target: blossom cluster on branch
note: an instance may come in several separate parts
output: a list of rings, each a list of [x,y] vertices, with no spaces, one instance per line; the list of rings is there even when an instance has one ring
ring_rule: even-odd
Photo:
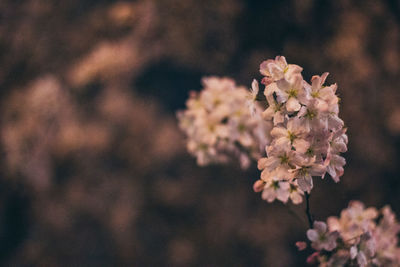
[[[272,122],[274,126],[270,133],[272,138],[266,149],[267,156],[258,160],[258,167],[261,171],[261,179],[257,181],[254,187],[256,191],[263,191],[262,198],[270,202],[276,198],[284,202],[290,198],[294,204],[301,203],[303,192],[310,192],[313,187],[313,176],[324,177],[327,171],[336,183],[343,172],[345,159],[339,155],[347,150],[347,137],[343,122],[339,117],[339,99],[336,95],[337,84],[333,84],[328,86],[324,85],[328,72],[318,76],[313,76],[310,84],[303,80],[301,67],[293,64],[288,64],[283,56],[279,56],[272,60],[264,61],[260,66],[260,73],[265,76],[261,82],[265,85],[264,94],[269,107],[262,113],[264,119]],[[253,80],[252,91],[258,91],[258,83]]]
[[[396,220],[395,215],[392,211],[389,206],[385,206],[379,211],[372,207],[366,209],[364,204],[358,201],[351,201],[348,208],[342,211],[340,217],[328,217],[327,223],[320,221],[315,221],[312,229],[307,230],[307,236],[311,243],[311,247],[317,251],[308,257],[308,263],[312,264],[318,263],[319,265],[328,267],[333,266],[400,266],[400,251],[398,235],[400,231],[400,225]],[[296,244],[304,250],[306,244],[299,242]]]
[[[251,160],[258,160],[258,167],[261,171],[261,179],[254,184],[254,191],[263,191],[262,198],[270,202],[277,199],[285,203],[290,199],[294,204],[302,203],[304,191],[310,193],[313,186],[312,176],[324,177],[327,171],[337,183],[342,174],[345,160],[339,153],[347,151],[347,137],[343,122],[339,117],[339,99],[336,95],[337,84],[324,86],[328,73],[312,77],[310,84],[303,80],[300,66],[287,63],[283,56],[279,56],[272,60],[264,61],[260,66],[260,73],[265,76],[261,82],[266,86],[262,93],[259,89],[258,81],[254,80],[250,94],[244,87],[236,86],[234,81],[228,78],[209,77],[203,79],[204,89],[199,93],[193,92],[186,104],[187,109],[178,113],[181,128],[188,137],[187,145],[189,152],[196,156],[199,165],[226,162],[233,156],[239,157],[242,167],[247,167]]]
[[[229,78],[208,77],[202,79],[204,88],[200,93],[192,92],[186,104],[188,109],[178,112],[178,117],[180,124],[180,128],[184,131],[188,138],[187,147],[190,153],[196,156],[198,165],[205,165],[211,163],[223,163],[228,161],[234,157],[238,158],[242,167],[247,168],[252,160],[257,160],[261,157],[265,147],[269,140],[270,123],[262,119],[260,106],[254,106],[251,112],[247,104],[249,96],[249,92],[245,87],[237,86],[233,80]]]
[[[192,92],[185,110],[177,113],[181,129],[186,133],[188,141],[187,146],[190,153],[196,156],[199,165],[225,162],[234,157],[239,159],[243,168],[248,167],[251,161],[256,161],[262,177],[253,184],[254,191],[262,193],[262,198],[270,202],[277,199],[285,203],[290,199],[294,204],[300,204],[306,196],[306,214],[311,228],[306,233],[315,252],[307,258],[308,263],[324,266],[400,266],[400,252],[398,236],[400,232],[400,226],[390,208],[386,206],[378,212],[375,208],[367,208],[359,201],[350,202],[348,209],[343,210],[340,217],[329,217],[327,223],[320,221],[314,221],[309,209],[309,198],[313,185],[313,177],[324,177],[328,173],[336,183],[344,173],[345,160],[341,155],[347,148],[348,139],[344,123],[339,117],[339,99],[336,94],[337,84],[325,85],[328,73],[312,76],[310,84],[302,78],[302,68],[294,64],[288,64],[283,56],[278,56],[273,60],[265,60],[260,66],[260,73],[264,76],[260,83],[265,86],[261,91],[257,80],[253,81],[250,91],[244,87],[236,86],[232,79],[212,77],[202,79],[204,88],[200,93]],[[301,251],[308,246],[304,241],[295,243]]]

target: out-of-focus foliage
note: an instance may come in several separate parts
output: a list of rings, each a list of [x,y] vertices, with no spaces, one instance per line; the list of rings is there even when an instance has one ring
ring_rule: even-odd
[[[5,0],[0,2],[0,184],[0,262],[9,265],[69,266],[162,265],[180,266],[197,265],[236,265],[302,266],[307,253],[296,252],[294,241],[302,239],[306,225],[302,207],[292,207],[292,212],[282,205],[264,203],[251,190],[258,173],[255,167],[244,173],[236,166],[197,167],[194,160],[185,152],[183,136],[178,130],[174,112],[183,106],[190,90],[200,90],[200,76],[212,74],[235,77],[239,84],[250,85],[252,77],[257,77],[260,61],[282,54],[308,71],[304,75],[307,80],[313,74],[328,70],[330,79],[338,83],[341,102],[341,115],[349,129],[349,151],[345,155],[348,162],[341,184],[323,180],[311,196],[311,207],[316,219],[325,220],[327,216],[337,215],[350,199],[360,199],[367,204],[379,207],[389,203],[399,215],[400,95],[400,8],[397,1],[315,1],[174,0],[100,1],[49,1],[39,0],[17,1]]]

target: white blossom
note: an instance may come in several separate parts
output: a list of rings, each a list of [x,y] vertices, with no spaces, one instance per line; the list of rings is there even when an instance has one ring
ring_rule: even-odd
[[[314,222],[314,228],[307,231],[307,237],[311,241],[311,245],[316,251],[310,256],[308,261],[317,263],[321,266],[364,266],[400,266],[400,251],[398,235],[400,232],[400,225],[397,221],[391,209],[387,206],[381,209],[380,214],[374,207],[365,208],[364,204],[358,201],[351,201],[348,208],[342,211],[340,217],[328,217],[328,228],[324,222]]]
[[[199,165],[206,165],[212,163],[224,163],[229,161],[232,157],[236,157],[244,168],[248,167],[252,160],[256,160],[260,158],[265,151],[265,147],[269,142],[270,122],[264,120],[261,115],[262,109],[253,102],[252,111],[248,109],[249,99],[255,98],[258,88],[254,82],[253,87],[252,97],[249,97],[249,91],[243,87],[237,86],[233,80],[228,78],[207,77],[202,80],[204,88],[200,93],[192,93],[186,104],[188,109],[177,113],[181,129],[185,132],[187,139],[187,147],[189,152],[196,156]]]
[[[260,73],[264,76],[260,83],[266,87],[261,89],[257,80],[253,80],[250,90],[236,85],[232,79],[226,78],[209,77],[202,80],[204,88],[199,94],[192,92],[186,104],[187,109],[177,113],[180,126],[187,136],[187,147],[190,153],[196,156],[199,165],[228,162],[235,156],[244,168],[249,166],[252,160],[257,162],[257,167],[261,171],[260,178],[253,185],[254,192],[260,192],[263,199],[269,202],[276,200],[286,203],[290,200],[293,204],[301,204],[305,192],[310,193],[313,188],[313,178],[318,177],[324,178],[327,172],[336,183],[344,173],[345,158],[340,154],[347,151],[348,139],[343,121],[339,116],[339,99],[336,94],[337,84],[325,85],[328,73],[313,76],[310,83],[304,81],[301,67],[294,64],[288,64],[282,55],[275,58],[264,61],[260,66]],[[400,266],[400,252],[398,235],[400,231],[400,225],[388,205],[379,211],[373,207],[367,208],[359,201],[352,201],[347,208],[342,211],[339,217],[329,217],[326,222],[314,221],[313,228],[307,231],[307,237],[316,251],[306,260],[310,263],[318,263],[322,266]],[[306,248],[305,242],[297,242],[298,249]]]
[[[310,241],[312,241],[312,247],[317,250],[321,250],[332,251],[335,247],[336,249],[337,244],[336,242],[339,235],[339,233],[337,232],[329,232],[325,223],[320,221],[315,221],[313,225],[313,229],[309,229],[307,232],[307,236]]]
[[[273,124],[276,125],[284,122],[286,113],[285,106],[284,104],[280,103],[277,102],[272,95],[266,97],[269,105],[267,109],[262,113],[263,118],[268,121],[273,121]]]
[[[353,245],[350,249],[350,258],[353,259],[357,259],[357,261],[358,265],[362,267],[367,266],[368,262],[372,259],[375,253],[375,243],[371,236],[370,232],[366,232],[360,236],[358,244]]]
[[[324,178],[327,172],[337,183],[344,172],[345,159],[340,155],[347,150],[347,139],[343,122],[339,117],[339,100],[336,95],[337,85],[325,85],[328,73],[313,76],[310,84],[304,81],[301,74],[302,68],[296,65],[288,64],[283,56],[279,56],[272,60],[264,61],[260,66],[260,72],[265,76],[262,82],[265,86],[264,93],[268,106],[262,113],[262,117],[274,125],[270,133],[271,141],[266,148],[267,154],[265,158],[259,159],[258,166],[261,171],[261,179],[267,182],[274,178],[296,183],[301,190],[310,193],[313,187],[313,177],[319,177]],[[257,94],[261,88],[257,87]]]
[[[285,57],[281,56],[277,56],[274,60],[270,59],[263,62],[260,66],[260,73],[265,76],[270,77],[275,81],[282,79],[285,79],[290,82],[297,74],[301,73],[302,69],[300,66],[293,64],[287,64]]]
[[[290,184],[284,181],[280,181],[276,178],[271,181],[265,183],[264,189],[262,193],[262,199],[267,200],[265,201],[271,202],[277,199],[285,203],[288,201],[290,194]]]
[[[248,101],[247,101],[250,111],[252,115],[255,115],[257,111],[257,96],[259,92],[259,86],[257,80],[254,79],[251,86],[250,93],[248,96]]]
[[[264,183],[263,198],[268,200],[275,199],[286,201],[290,198],[294,204],[301,203],[303,192],[312,192],[314,176],[324,178],[327,172],[337,183],[343,174],[346,161],[341,154],[347,150],[347,138],[343,122],[339,117],[339,100],[336,94],[337,84],[325,85],[328,73],[313,76],[310,83],[304,81],[301,67],[294,64],[288,64],[284,56],[277,56],[276,58],[264,61],[260,66],[260,73],[265,76],[261,82],[266,88],[261,88],[257,80],[253,80],[250,90],[237,86],[232,79],[211,77],[203,79],[204,89],[198,93],[193,93],[187,102],[187,110],[178,113],[180,126],[188,138],[187,146],[190,153],[195,155],[200,165],[228,162],[232,157],[236,157],[244,168],[249,166],[252,160],[256,160],[261,173],[260,178]],[[271,185],[277,182],[285,182],[283,186],[285,195],[281,189],[278,198]],[[287,188],[297,189],[291,191]]]

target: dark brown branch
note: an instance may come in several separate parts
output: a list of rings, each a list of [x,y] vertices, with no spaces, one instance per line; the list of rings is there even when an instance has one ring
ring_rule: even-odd
[[[307,192],[305,192],[306,204],[306,210],[305,210],[307,217],[310,229],[314,228],[313,227],[313,223],[314,221],[310,212],[310,206],[309,202],[310,194]]]

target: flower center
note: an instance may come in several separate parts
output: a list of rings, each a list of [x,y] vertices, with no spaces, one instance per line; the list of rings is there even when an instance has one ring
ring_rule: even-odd
[[[292,142],[296,139],[296,135],[289,131],[288,132],[288,137],[291,143],[294,143]]]
[[[296,186],[295,186],[291,184],[290,185],[290,193],[296,192],[297,190]]]
[[[308,168],[310,167],[307,167],[303,166],[303,168],[302,166],[300,170],[299,168],[299,172],[298,172],[301,177],[304,177],[308,175]]]
[[[285,164],[288,163],[289,159],[285,153],[284,155],[282,155],[279,157],[280,159],[281,164]]]
[[[288,92],[289,97],[297,97],[298,93],[298,91],[297,90],[292,88],[292,90],[291,88]]]
[[[279,183],[279,181],[275,181],[272,183],[272,187],[275,189],[279,189],[280,188]]]
[[[308,148],[305,154],[309,156],[313,156],[314,155],[314,151],[313,148],[309,147],[311,148]]]
[[[283,72],[285,74],[286,74],[289,68],[288,64],[284,69]]]
[[[239,124],[238,126],[238,130],[241,134],[242,133],[246,130],[246,126],[243,124]]]
[[[319,241],[324,242],[326,240],[326,236],[323,234],[324,235],[319,235]]]
[[[314,99],[315,98],[319,97],[319,92],[317,91],[315,91],[311,93],[311,95]]]
[[[279,112],[281,109],[283,105],[281,102],[280,104],[276,104],[274,110],[275,112]]]
[[[317,116],[316,112],[312,111],[308,109],[307,110],[307,111],[305,115],[305,117],[311,120]]]
[[[201,144],[198,146],[199,150],[204,150],[202,151],[207,150],[208,146],[205,144]]]
[[[219,99],[215,99],[213,103],[214,105],[215,106],[219,106],[217,105],[221,104],[221,100]]]

